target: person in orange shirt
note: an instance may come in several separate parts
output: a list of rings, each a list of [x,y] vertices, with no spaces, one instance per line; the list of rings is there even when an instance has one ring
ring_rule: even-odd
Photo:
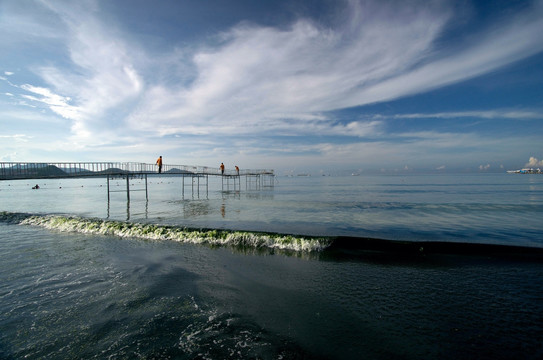
[[[223,163],[222,162],[220,166],[221,174],[222,175],[224,175],[224,171],[225,167]]]
[[[239,175],[239,168],[236,164],[235,169],[236,170],[238,177]]]
[[[160,174],[162,170],[162,156],[161,156],[157,159],[156,163],[158,166],[158,173]]]

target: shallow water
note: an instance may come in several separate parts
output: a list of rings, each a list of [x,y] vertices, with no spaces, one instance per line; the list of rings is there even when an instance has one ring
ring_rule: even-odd
[[[111,182],[111,196],[108,202],[106,179],[47,180],[39,190],[29,190],[34,183],[17,181],[0,183],[0,211],[46,214],[64,214],[115,220],[179,226],[274,232],[321,236],[348,236],[400,240],[472,242],[543,247],[543,225],[540,220],[543,216],[543,176],[534,175],[486,174],[480,175],[352,176],[348,177],[277,177],[272,187],[248,188],[242,180],[239,191],[222,191],[219,177],[210,177],[207,188],[201,184],[199,191],[192,191],[189,178],[182,193],[181,179],[169,177],[150,177],[148,181],[148,199],[145,198],[145,184],[143,180],[131,180],[130,201],[127,200],[124,179]]]
[[[49,182],[34,192],[21,183],[0,184],[1,210],[0,239],[0,359],[32,358],[47,359],[67,358],[304,359],[422,359],[537,359],[543,357],[543,296],[540,288],[543,278],[541,258],[494,255],[407,254],[356,250],[291,250],[247,244],[218,246],[211,242],[190,243],[159,237],[76,232],[58,227],[47,228],[25,223],[18,217],[44,220],[53,215],[66,219],[76,216],[76,222],[108,220],[114,224],[158,224],[159,233],[171,226],[185,226],[283,232],[367,236],[389,239],[431,239],[541,246],[541,177],[511,176],[432,177],[280,178],[273,188],[222,192],[216,183],[207,194],[181,196],[176,180],[151,181],[148,202],[143,191],[133,192],[129,203],[121,183],[109,202],[100,179],[62,182]]]

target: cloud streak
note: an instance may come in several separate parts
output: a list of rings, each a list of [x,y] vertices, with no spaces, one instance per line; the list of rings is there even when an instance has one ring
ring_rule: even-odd
[[[537,17],[526,15],[505,26],[497,33],[485,34],[476,42],[454,55],[441,58],[432,46],[452,16],[449,7],[427,7],[425,3],[415,4],[415,8],[395,8],[351,1],[348,21],[334,29],[323,28],[308,20],[301,19],[284,29],[243,23],[218,35],[219,45],[201,48],[192,54],[193,68],[197,70],[193,82],[175,87],[157,83],[145,90],[143,80],[133,61],[133,48],[119,37],[111,37],[108,29],[94,16],[83,16],[81,10],[49,5],[62,19],[68,31],[67,42],[70,59],[83,73],[67,73],[55,67],[43,67],[39,69],[41,76],[58,94],[49,89],[40,88],[42,98],[26,97],[31,100],[43,102],[60,115],[74,120],[73,131],[80,135],[93,128],[92,123],[107,111],[141,95],[141,102],[126,120],[132,129],[164,135],[180,133],[209,134],[219,129],[223,132],[233,134],[240,131],[265,131],[284,127],[280,124],[289,121],[289,131],[295,131],[291,124],[308,124],[307,115],[397,98],[470,78],[543,50],[543,44],[536,35],[543,32],[543,24]],[[330,123],[329,131],[337,131],[338,127]],[[33,92],[38,88],[27,85],[26,90]],[[279,118],[284,113],[290,114],[288,118]],[[473,115],[494,116],[489,113]],[[136,47],[136,54],[143,55]]]
[[[144,88],[143,80],[132,62],[132,58],[137,54],[137,49],[129,46],[122,38],[113,36],[116,30],[107,27],[99,21],[96,13],[97,5],[90,0],[70,6],[52,2],[42,3],[60,18],[65,31],[64,39],[71,63],[70,67],[62,68],[53,65],[37,67],[36,71],[49,87],[39,87],[28,84],[21,86],[22,89],[41,96],[23,95],[24,98],[45,104],[53,112],[63,117],[73,120],[72,129],[75,139],[83,141],[91,139],[111,120],[106,117],[109,111],[123,105],[128,101],[137,97]]]
[[[361,89],[360,93],[352,96],[343,106],[356,105],[359,97],[364,97],[370,101],[382,101],[426,91],[475,77],[543,51],[543,43],[537,34],[543,33],[543,21],[541,20],[542,6],[538,4],[533,12],[527,12],[522,15],[512,19],[510,23],[501,24],[499,29],[491,29],[467,46],[460,49],[455,53],[445,53],[443,58],[439,58],[440,54],[436,54],[436,59],[412,70],[381,82],[366,89]]]
[[[294,124],[313,125],[305,116],[348,107],[359,106],[423,92],[480,75],[543,50],[543,44],[536,35],[543,32],[543,23],[538,16],[526,13],[501,26],[501,30],[492,29],[455,53],[442,53],[433,46],[452,16],[449,8],[426,8],[426,3],[420,3],[416,9],[377,8],[375,4],[368,8],[358,2],[350,2],[352,15],[345,24],[334,29],[322,28],[307,20],[299,20],[286,29],[263,27],[253,24],[242,24],[220,35],[220,45],[197,50],[192,57],[197,72],[194,81],[178,88],[171,88],[158,84],[145,94],[140,107],[128,118],[129,126],[146,131],[157,130],[160,135],[180,133],[209,134],[218,130],[227,134],[249,131],[265,132],[275,128],[281,128],[284,121],[290,122],[289,130],[301,134]],[[443,118],[449,116],[513,117],[532,118],[539,115],[525,112],[474,112],[466,113],[432,115]],[[328,119],[328,131],[335,132],[332,118]],[[288,113],[291,117],[280,119],[282,113]]]
[[[465,118],[499,119],[527,120],[542,119],[543,117],[543,113],[532,111],[521,111],[499,110],[493,110],[491,111],[471,111],[453,112],[431,113],[396,114],[391,118],[398,119],[424,119],[429,118],[442,119]]]
[[[179,89],[171,89],[159,84],[146,94],[141,106],[129,119],[131,125],[147,132],[158,125],[162,134],[183,132],[192,128],[220,129],[225,132],[237,131],[258,122],[264,132],[268,129],[266,125],[280,120],[280,114],[288,113],[290,123],[306,123],[306,115],[369,102],[368,97],[360,96],[356,101],[351,103],[352,94],[405,71],[421,60],[449,18],[449,14],[428,10],[421,5],[419,11],[411,11],[407,14],[398,13],[397,9],[379,9],[379,19],[356,3],[351,3],[353,16],[336,29],[322,28],[310,21],[303,19],[299,20],[286,29],[263,27],[253,24],[242,24],[220,35],[220,45],[197,50],[192,57],[197,74],[194,81]],[[388,21],[397,21],[399,26],[389,27]],[[153,124],[144,121],[152,116]]]
[[[22,97],[29,100],[46,104],[52,111],[60,115],[65,118],[75,120],[79,120],[81,117],[79,112],[77,108],[70,105],[69,102],[72,100],[68,97],[64,97],[53,93],[50,89],[39,87],[34,86],[27,84],[23,84],[20,88],[24,90],[33,94],[38,95],[38,97],[31,95],[27,95],[23,94]]]

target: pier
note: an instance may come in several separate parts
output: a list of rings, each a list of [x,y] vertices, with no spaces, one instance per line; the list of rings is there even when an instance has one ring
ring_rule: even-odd
[[[148,196],[147,180],[148,176],[169,176],[182,177],[181,190],[184,197],[187,178],[191,180],[190,187],[192,194],[199,193],[202,186],[208,193],[208,182],[209,176],[220,176],[222,183],[222,191],[241,191],[241,179],[244,178],[246,189],[258,190],[262,187],[271,187],[274,183],[274,170],[262,169],[225,170],[223,174],[219,168],[203,166],[177,165],[162,164],[162,173],[158,173],[156,164],[130,162],[59,162],[55,163],[33,162],[0,162],[0,180],[61,179],[70,178],[103,177],[107,180],[108,201],[110,197],[110,180],[119,178],[126,179],[126,189],[127,199],[130,200],[130,188],[129,179],[134,178],[145,179],[145,186],[146,200]]]

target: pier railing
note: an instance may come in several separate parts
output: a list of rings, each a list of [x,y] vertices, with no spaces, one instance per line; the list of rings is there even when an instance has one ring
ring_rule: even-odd
[[[156,164],[129,162],[52,162],[45,163],[40,162],[0,162],[0,180],[31,179],[80,177],[95,176],[120,175],[156,174],[158,170]],[[197,175],[221,175],[220,169],[215,167],[184,165],[173,165],[163,164],[162,169],[162,175],[175,174],[180,175],[184,174]],[[274,175],[274,171],[266,169],[245,169],[238,171],[231,169],[225,171],[223,175],[229,176]]]

